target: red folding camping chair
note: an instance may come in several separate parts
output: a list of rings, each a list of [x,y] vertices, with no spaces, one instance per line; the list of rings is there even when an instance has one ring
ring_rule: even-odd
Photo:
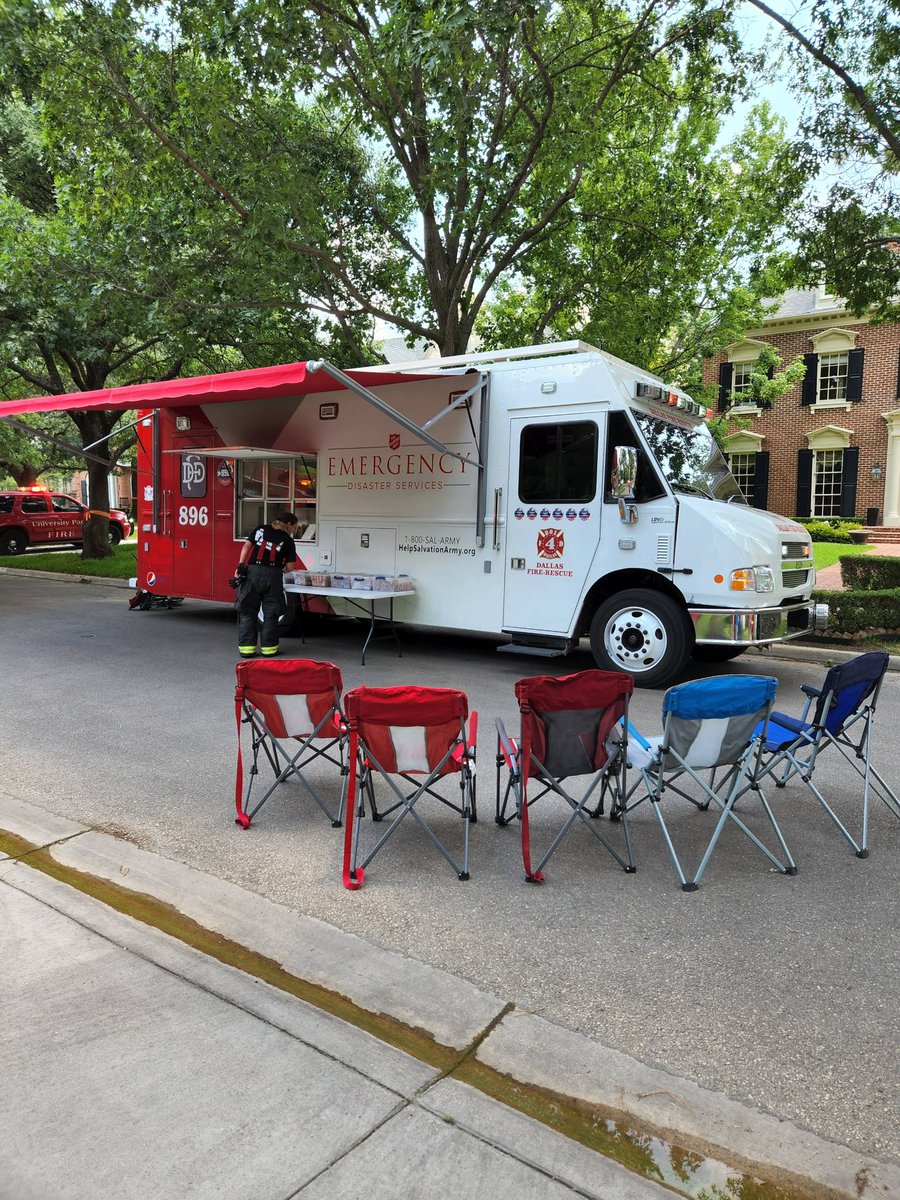
[[[236,824],[247,830],[255,815],[280,784],[295,776],[336,828],[342,824],[347,781],[346,746],[347,736],[340,698],[343,684],[340,669],[332,663],[301,659],[273,659],[238,662],[235,707],[238,736],[238,753],[235,796]],[[342,779],[339,805],[336,813],[329,808],[308,776],[308,768],[322,759],[339,768]],[[250,808],[251,793],[258,771],[261,750],[272,768],[275,778],[263,796]],[[241,746],[241,724],[249,725],[252,742],[252,757],[245,796],[243,792],[243,760]]]
[[[505,826],[516,816],[520,820],[523,865],[529,882],[543,882],[542,869],[577,819],[581,820],[625,872],[634,873],[628,825],[623,811],[627,762],[628,701],[635,685],[632,677],[624,673],[590,670],[563,677],[539,676],[519,680],[514,687],[521,714],[521,739],[511,738],[498,718],[497,791],[496,823]],[[564,800],[566,819],[537,864],[532,866],[529,809],[538,799],[552,794]],[[594,819],[602,813],[606,793],[611,794],[613,811],[621,816],[627,856],[623,858],[604,835]],[[573,796],[570,780],[581,778],[584,782],[580,797]],[[506,787],[501,799],[501,773],[504,763],[509,771]],[[534,780],[542,789],[528,798],[529,783]]]
[[[387,688],[362,687],[347,693],[344,704],[349,736],[350,769],[348,819],[346,823],[343,868],[343,885],[352,891],[362,886],[365,869],[407,818],[411,817],[462,880],[469,879],[469,828],[477,820],[474,778],[478,713],[472,713],[467,733],[468,701],[465,693],[451,689],[402,686]],[[427,795],[462,818],[464,829],[463,861],[459,863],[422,814],[422,801]],[[361,830],[366,798],[375,823],[395,814],[392,821],[364,855],[360,851]],[[456,777],[461,795],[457,804],[436,790],[436,785],[451,775]],[[375,796],[376,776],[386,784],[392,801],[382,811],[377,808]],[[413,790],[397,782],[399,778]]]

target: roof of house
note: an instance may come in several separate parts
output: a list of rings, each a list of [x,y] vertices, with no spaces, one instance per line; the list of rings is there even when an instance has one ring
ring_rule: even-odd
[[[765,321],[778,320],[831,313],[846,312],[846,303],[842,298],[823,292],[821,288],[790,289],[779,300],[775,309],[768,314]]]

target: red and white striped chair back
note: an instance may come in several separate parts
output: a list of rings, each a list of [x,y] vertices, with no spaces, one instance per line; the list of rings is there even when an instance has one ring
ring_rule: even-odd
[[[333,663],[294,659],[274,661],[256,660],[237,664],[237,695],[258,710],[271,733],[278,738],[307,738],[338,705],[343,684],[340,669]],[[334,728],[327,722],[316,736],[334,737]]]
[[[451,689],[400,686],[392,688],[357,688],[345,696],[345,712],[352,737],[360,739],[384,772],[410,774],[451,773],[460,769],[459,755],[448,754],[459,740],[463,723],[468,715],[468,702],[465,693]]]

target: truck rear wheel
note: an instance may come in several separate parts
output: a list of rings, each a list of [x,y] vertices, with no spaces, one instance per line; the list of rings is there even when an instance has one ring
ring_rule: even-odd
[[[637,687],[656,687],[669,682],[683,669],[690,656],[693,640],[689,617],[673,599],[648,589],[636,589],[617,594],[604,602],[597,610],[591,623],[590,638],[593,657],[601,669],[625,672],[633,676]]]
[[[0,555],[17,555],[23,553],[28,545],[28,537],[22,530],[16,529],[10,529],[0,533]]]

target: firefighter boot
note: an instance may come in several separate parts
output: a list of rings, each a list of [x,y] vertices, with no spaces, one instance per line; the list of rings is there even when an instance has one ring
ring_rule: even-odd
[[[250,658],[255,657],[257,650],[256,644],[252,645],[239,645],[239,653],[241,658]]]
[[[278,655],[279,651],[279,645],[269,646],[263,645],[261,648],[261,655],[264,657],[273,657]]]

